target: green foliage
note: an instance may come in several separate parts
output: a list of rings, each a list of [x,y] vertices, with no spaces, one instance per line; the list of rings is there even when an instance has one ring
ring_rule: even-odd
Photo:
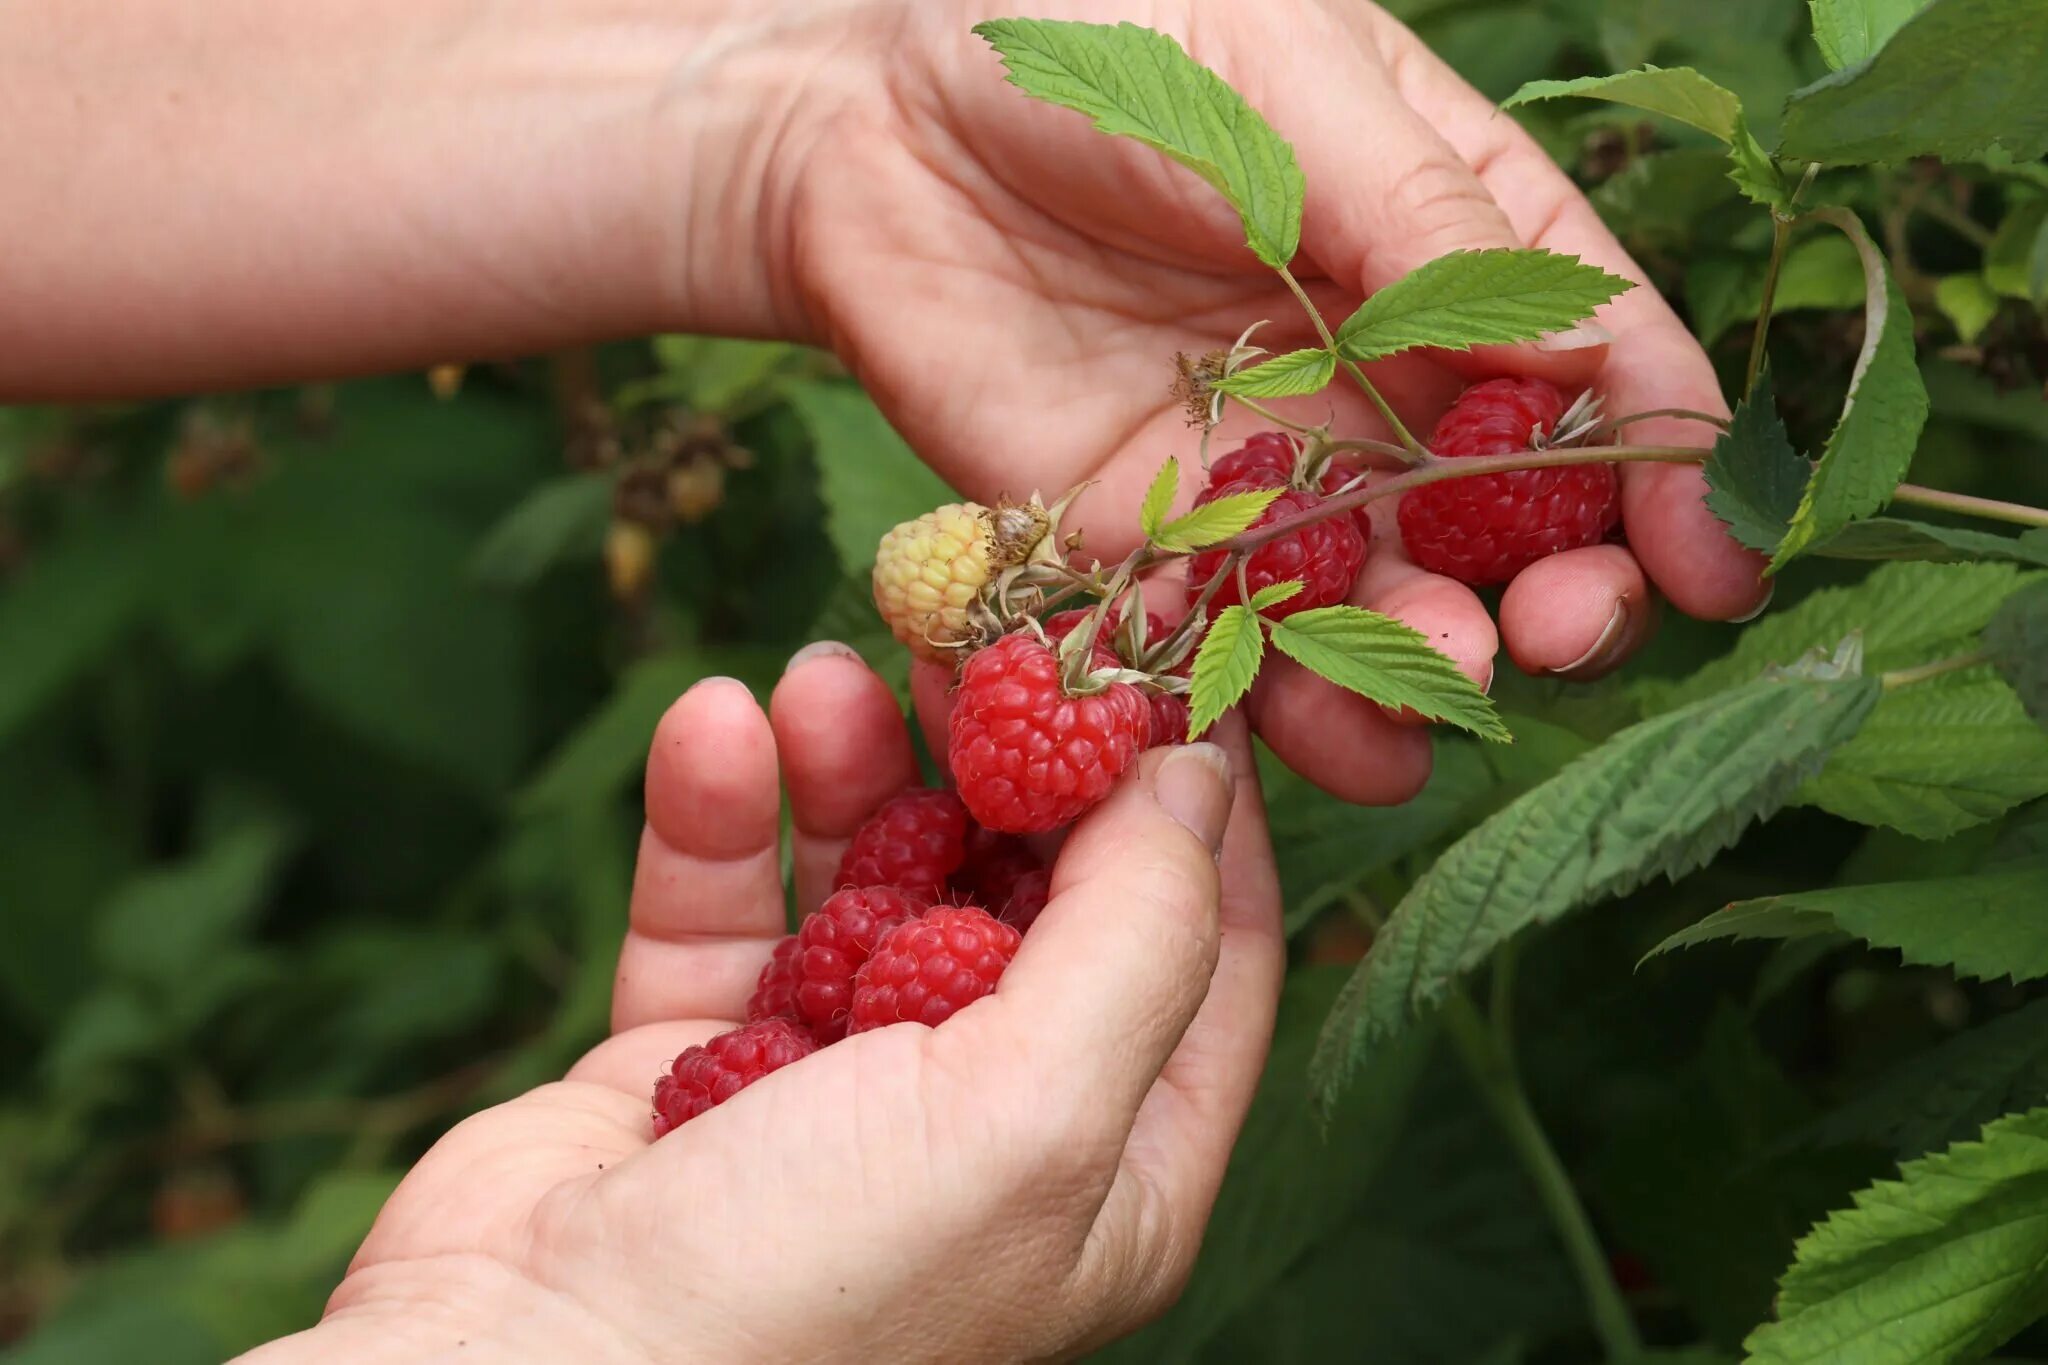
[[[1328,385],[1335,373],[1336,357],[1327,350],[1315,348],[1294,351],[1273,357],[1255,366],[1217,380],[1212,387],[1226,393],[1254,398],[1300,396],[1318,392]]]
[[[1630,287],[1627,281],[1572,257],[1541,250],[1495,249],[1453,252],[1431,261],[1372,295],[1339,326],[1334,336],[1341,354],[1356,361],[1372,361],[1415,347],[1466,350],[1477,344],[1518,342],[1570,327],[1594,314],[1594,310]]]
[[[1180,462],[1176,459],[1166,461],[1148,489],[1140,509],[1140,533],[1148,539],[1156,539],[1164,524],[1178,488]]]
[[[1199,738],[1226,711],[1243,697],[1254,681],[1263,656],[1264,638],[1255,610],[1242,604],[1225,607],[1211,624],[1196,655],[1191,676],[1189,737]]]
[[[2048,726],[2048,578],[2034,581],[2008,597],[1985,627],[1983,639],[2000,673],[2035,720]]]
[[[1708,485],[1706,504],[1743,546],[1762,552],[1774,551],[1782,540],[1812,473],[1812,465],[1796,453],[1775,408],[1775,395],[1767,370],[1750,396],[1737,405],[1728,430],[1718,440],[1703,470]]]
[[[1837,70],[1859,64],[1874,55],[1906,21],[1925,4],[1928,0],[1810,0],[1815,41],[1830,67]]]
[[[1216,544],[1244,531],[1266,511],[1282,490],[1273,488],[1224,495],[1195,508],[1160,527],[1152,542],[1161,549],[1171,551],[1192,551]]]
[[[1273,646],[1311,672],[1369,700],[1391,707],[1408,707],[1432,719],[1442,720],[1490,739],[1505,742],[1511,737],[1486,696],[1451,660],[1430,646],[1425,635],[1395,620],[1364,609],[1340,605],[1299,611],[1269,626]]]
[[[1304,185],[1292,150],[1242,98],[1211,71],[1191,60],[1172,38],[1128,23],[1105,25],[1029,19],[1000,19],[979,24],[974,30],[1001,54],[1011,82],[1031,96],[1088,114],[1102,131],[1135,139],[1160,150],[1201,176],[1224,195],[1242,218],[1248,245],[1261,262],[1276,268],[1285,266],[1298,250]]]

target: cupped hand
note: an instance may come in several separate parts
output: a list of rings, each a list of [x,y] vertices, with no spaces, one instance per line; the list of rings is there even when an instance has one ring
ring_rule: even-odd
[[[1610,415],[1666,408],[1725,412],[1708,359],[1570,182],[1527,135],[1384,13],[1362,0],[1210,0],[891,3],[868,7],[878,53],[872,90],[839,83],[820,95],[832,117],[810,140],[783,215],[806,329],[839,350],[910,443],[956,486],[981,499],[1097,481],[1076,507],[1091,552],[1109,560],[1131,545],[1141,493],[1167,457],[1191,458],[1198,443],[1169,387],[1173,354],[1226,347],[1250,321],[1271,319],[1258,341],[1276,351],[1317,341],[1296,300],[1246,249],[1237,219],[1209,186],[1148,148],[1096,133],[1082,115],[1034,102],[1001,80],[997,57],[969,28],[1001,13],[1139,23],[1170,34],[1240,91],[1295,147],[1308,187],[1298,274],[1332,325],[1375,289],[1448,250],[1523,245],[1574,254],[1640,285],[1600,312],[1600,325],[1544,346],[1398,356],[1369,370],[1408,427],[1423,436],[1459,389],[1474,378],[1517,372],[1602,392]],[[1522,669],[1585,678],[1613,669],[1643,640],[1652,621],[1651,585],[1686,613],[1713,618],[1741,617],[1764,600],[1759,558],[1739,548],[1707,512],[1696,467],[1637,464],[1621,468],[1627,548],[1597,546],[1541,560],[1505,589],[1497,626],[1473,591],[1407,561],[1386,504],[1354,601],[1408,621],[1485,685],[1501,643]],[[1261,681],[1250,707],[1262,735],[1303,775],[1349,799],[1385,803],[1412,795],[1429,772],[1428,734],[1283,662]],[[1339,434],[1387,436],[1368,403],[1340,381],[1295,412],[1313,423],[1335,408]],[[1630,427],[1629,439],[1648,444],[1704,444],[1700,424],[1657,419]],[[1259,425],[1237,415],[1215,437],[1218,452]]]
[[[785,921],[779,795],[788,792],[796,895],[806,908],[824,897],[847,837],[877,804],[918,777],[904,725],[889,689],[843,649],[799,654],[765,714],[741,684],[708,679],[674,703],[655,735],[646,778],[646,823],[616,984],[612,1035],[559,1082],[472,1117],[440,1140],[391,1197],[318,1328],[268,1350],[354,1360],[406,1359],[464,1342],[466,1359],[715,1360],[1025,1358],[1072,1350],[1129,1330],[1168,1304],[1185,1278],[1265,1054],[1283,965],[1278,890],[1244,733],[1225,729],[1221,745],[1158,750],[1068,837],[1053,868],[1052,897],[997,991],[935,1029],[902,1024],[855,1036],[772,1075],[659,1141],[650,1141],[651,1083],[677,1051],[734,1025]]]

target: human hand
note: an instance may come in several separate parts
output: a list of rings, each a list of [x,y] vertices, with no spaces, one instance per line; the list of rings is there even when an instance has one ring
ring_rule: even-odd
[[[1160,749],[1073,830],[1054,867],[1052,896],[997,991],[934,1030],[904,1024],[858,1035],[770,1076],[659,1142],[650,1142],[650,1086],[670,1057],[735,1023],[784,923],[779,786],[789,793],[797,898],[807,908],[824,898],[847,837],[877,804],[918,777],[903,722],[888,688],[843,650],[794,660],[765,715],[738,683],[708,679],[675,703],[656,731],[646,779],[647,817],[614,1000],[613,1034],[559,1082],[472,1117],[439,1141],[392,1196],[317,1328],[255,1353],[252,1362],[411,1360],[464,1342],[464,1359],[1018,1359],[1077,1349],[1127,1331],[1169,1304],[1186,1276],[1267,1047],[1283,964],[1276,880],[1243,729],[1219,726],[1224,745]]]
[[[776,240],[788,240],[805,332],[836,347],[912,445],[959,488],[982,499],[1095,481],[1069,520],[1089,527],[1088,549],[1110,561],[1128,549],[1142,492],[1166,457],[1193,453],[1194,439],[1168,386],[1170,356],[1224,347],[1249,319],[1273,320],[1258,340],[1276,352],[1317,342],[1294,299],[1245,249],[1237,219],[1207,185],[1152,150],[1097,134],[1082,116],[1034,103],[1000,80],[997,60],[970,25],[1017,8],[994,0],[869,5],[865,21],[889,35],[868,84],[829,83],[829,117],[810,138]],[[1409,269],[1453,249],[1530,245],[1573,254],[1640,283],[1643,276],[1569,181],[1527,135],[1375,6],[1284,0],[1202,4],[1125,2],[1032,6],[1043,17],[1131,20],[1171,34],[1248,98],[1295,147],[1309,189],[1297,272],[1330,321]],[[1352,600],[1407,621],[1485,685],[1501,643],[1521,668],[1587,679],[1616,667],[1652,625],[1651,583],[1683,610],[1706,617],[1740,617],[1764,600],[1760,558],[1738,547],[1705,508],[1696,466],[1621,466],[1627,548],[1603,545],[1557,554],[1525,570],[1504,592],[1497,625],[1470,588],[1415,567],[1402,552],[1389,501],[1374,505],[1378,534]],[[1708,359],[1654,290],[1639,286],[1602,312],[1603,324],[1550,346],[1403,355],[1367,368],[1409,428],[1424,433],[1467,381],[1502,373],[1537,374],[1571,390],[1596,386],[1613,414],[1672,408],[1725,412]],[[1261,735],[1297,770],[1340,796],[1371,803],[1404,800],[1428,776],[1428,734],[1282,661],[1263,676],[1248,706]],[[1339,434],[1387,436],[1363,396],[1330,389]],[[1705,427],[1660,418],[1629,429],[1644,444],[1700,443]],[[1215,449],[1259,426],[1231,418]]]

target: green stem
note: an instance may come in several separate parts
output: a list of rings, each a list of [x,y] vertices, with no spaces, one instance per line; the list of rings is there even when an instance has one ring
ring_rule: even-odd
[[[1502,1040],[1507,1030],[1504,1021],[1495,1018],[1492,1032],[1468,997],[1454,989],[1441,1011],[1449,1034],[1478,1090],[1523,1166],[1551,1220],[1578,1279],[1591,1323],[1609,1362],[1628,1362],[1640,1357],[1643,1344],[1585,1210],[1565,1168],[1533,1110]],[[1496,995],[1505,993],[1498,977]]]
[[[1754,393],[1764,360],[1774,298],[1789,240],[1791,219],[1774,212],[1772,221],[1773,233],[1770,253],[1747,363],[1744,393],[1745,401]]]
[[[1418,459],[1426,454],[1425,449],[1408,430],[1387,402],[1357,364],[1338,351],[1336,342],[1316,306],[1290,271],[1284,266],[1278,268],[1278,275],[1303,307],[1323,344],[1350,375],[1372,403],[1405,450],[1413,457]]]
[[[1302,435],[1310,435],[1317,431],[1316,427],[1291,420],[1280,415],[1253,399],[1235,394],[1225,394],[1227,398],[1273,424]]]
[[[1880,675],[1881,686],[1886,693],[1936,677],[1974,667],[1991,661],[1989,650],[1977,649],[1909,668],[1887,672]]]
[[[1700,422],[1724,432],[1730,427],[1729,419],[1705,412],[1683,408],[1658,408],[1639,412],[1601,422],[1581,438],[1582,444],[1595,444],[1608,435],[1629,425],[1656,418],[1675,418]]]
[[[2025,505],[1910,484],[1902,483],[1894,490],[1893,499],[1899,502],[2032,527],[2048,527],[2048,510]]]

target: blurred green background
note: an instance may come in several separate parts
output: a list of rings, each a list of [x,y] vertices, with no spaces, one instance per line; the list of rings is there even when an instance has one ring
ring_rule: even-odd
[[[902,676],[865,596],[874,538],[944,492],[826,358],[782,346],[673,337],[466,371],[112,408],[0,410],[0,1339],[21,1362],[208,1361],[311,1322],[397,1174],[457,1117],[556,1075],[602,1031],[631,867],[641,755],[660,711],[698,676],[736,675],[765,696],[789,651],[816,637],[844,638]],[[1319,1131],[1303,1102],[1306,1054],[1335,987],[1367,941],[1354,909],[1391,901],[1447,838],[1586,747],[1603,729],[1601,703],[1504,677],[1498,692],[1521,743],[1499,752],[1445,738],[1436,781],[1401,811],[1355,811],[1270,774],[1297,957],[1267,1091],[1253,1117],[1193,1293],[1166,1321],[1109,1354],[1139,1359],[1460,1361],[1585,1358],[1576,1295],[1529,1189],[1455,1071],[1421,1035]],[[1974,855],[1970,838],[1927,846],[1799,810],[1676,891],[1660,887],[1545,936],[1523,968],[1529,1078],[1655,1336],[1733,1342],[1763,1314],[1794,1235],[1885,1161],[1862,1147],[1783,1154],[1777,1138],[1881,1065],[2021,997],[1863,961],[1733,952],[1629,965],[1659,934],[1732,896]],[[1834,188],[1880,226],[1918,313],[1935,408],[1915,480],[2048,502],[2041,313],[2010,265],[2048,217],[2048,195],[2025,181],[1912,167],[1844,176]],[[1689,61],[1738,91],[1764,125],[1786,91],[1820,73],[1797,0],[1445,0],[1392,5],[1491,97],[1531,78]],[[1733,372],[1756,306],[1769,224],[1735,196],[1717,156],[1615,109],[1539,106],[1528,119]],[[1855,352],[1860,276],[1828,236],[1793,252],[1773,359],[1796,437],[1824,434]],[[1726,647],[1731,630],[1672,621],[1630,676],[1682,671]],[[1780,602],[1859,569],[1834,563],[1793,573]]]

